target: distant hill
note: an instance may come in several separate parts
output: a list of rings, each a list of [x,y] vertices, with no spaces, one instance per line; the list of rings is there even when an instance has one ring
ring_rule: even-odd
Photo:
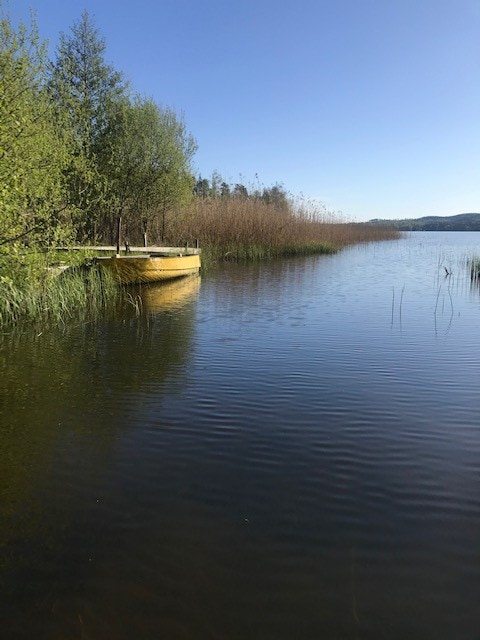
[[[393,226],[403,231],[480,231],[480,213],[464,213],[451,216],[428,216],[415,219],[386,220],[380,219],[369,220],[369,224],[388,226]]]

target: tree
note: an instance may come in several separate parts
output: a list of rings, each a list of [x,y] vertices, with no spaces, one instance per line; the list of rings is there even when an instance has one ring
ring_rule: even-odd
[[[248,193],[247,189],[243,184],[239,183],[237,183],[236,185],[235,183],[233,194],[235,198],[244,199],[248,198]]]
[[[289,207],[289,203],[287,194],[284,188],[281,184],[276,183],[276,184],[269,188],[263,188],[262,199],[268,204],[272,204],[276,209],[281,210],[287,210]]]
[[[231,196],[230,188],[229,184],[224,181],[223,181],[220,186],[220,193],[221,197],[227,198]]]
[[[137,97],[131,102],[126,99],[111,104],[112,112],[98,152],[99,166],[106,188],[106,197],[104,203],[112,231],[116,218],[121,215],[129,227],[142,225],[145,244],[148,228],[153,219],[161,214],[162,240],[164,236],[167,211],[175,205],[185,203],[191,198],[194,181],[190,165],[196,146],[194,139],[186,131],[184,123],[170,110],[159,107],[153,100]]]
[[[97,155],[101,149],[104,136],[109,127],[109,116],[111,112],[111,104],[123,99],[126,94],[127,88],[120,74],[105,62],[106,42],[99,34],[87,12],[83,12],[80,21],[74,23],[69,35],[61,34],[57,55],[50,81],[50,90],[60,113],[65,115],[67,122],[66,129],[71,136],[73,151],[67,176],[70,200],[82,213],[85,232],[92,241],[96,237],[98,220],[96,215],[105,194],[105,186],[97,162]]]
[[[212,173],[211,177],[211,181],[210,196],[215,199],[221,192],[222,177],[219,172],[215,170]]]
[[[208,179],[203,179],[200,175],[195,184],[194,191],[195,195],[203,198],[207,198],[210,193],[210,184]]]
[[[60,213],[65,207],[65,194],[63,188],[63,174],[67,161],[67,150],[56,127],[53,111],[45,88],[46,58],[45,47],[40,41],[35,23],[29,30],[22,24],[16,31],[7,18],[0,20],[0,248],[12,247],[17,242],[46,245],[56,240],[64,240],[68,233],[67,225],[62,223]]]
[[[162,109],[158,108],[159,129],[162,133],[161,138],[162,159],[157,168],[159,173],[158,194],[158,202],[161,219],[161,240],[165,240],[166,226],[166,213],[175,206],[185,204],[190,201],[194,179],[191,168],[191,161],[197,149],[197,145],[193,136],[187,132],[184,121],[178,118],[170,108]]]

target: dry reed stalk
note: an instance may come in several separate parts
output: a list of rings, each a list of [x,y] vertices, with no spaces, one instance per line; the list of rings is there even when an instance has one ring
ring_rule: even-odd
[[[191,205],[172,211],[168,217],[167,242],[175,245],[187,242],[192,243],[198,239],[202,247],[214,249],[218,254],[234,249],[238,254],[248,258],[258,256],[259,251],[266,256],[283,255],[290,252],[310,252],[317,246],[319,252],[323,246],[338,249],[347,245],[398,238],[400,234],[395,230],[364,224],[345,223],[338,220],[331,213],[306,207],[279,207],[259,199],[249,198],[218,197],[214,198],[196,198]],[[152,243],[159,238],[159,228],[154,227],[150,234]]]

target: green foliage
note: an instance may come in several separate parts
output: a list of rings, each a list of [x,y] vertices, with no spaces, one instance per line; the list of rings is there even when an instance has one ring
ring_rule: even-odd
[[[69,36],[62,33],[52,74],[50,86],[57,103],[61,105],[68,115],[71,127],[74,132],[78,147],[90,151],[100,142],[102,133],[108,125],[108,109],[109,103],[124,96],[126,89],[122,79],[122,75],[104,61],[106,43],[99,33],[87,12],[83,12],[81,19],[73,24]]]
[[[306,242],[303,244],[285,244],[275,245],[234,242],[224,245],[218,244],[214,246],[210,246],[205,249],[204,255],[211,261],[258,262],[283,257],[287,257],[317,255],[326,255],[336,253],[339,248],[328,242]],[[204,267],[202,257],[202,272]]]
[[[63,183],[63,171],[68,160],[68,151],[59,134],[56,126],[52,107],[44,86],[46,64],[45,49],[40,41],[35,25],[29,30],[22,24],[15,32],[8,19],[1,19],[0,24],[0,249],[4,252],[13,250],[13,246],[21,240],[31,246],[41,244],[46,245],[65,240],[69,234],[68,224],[62,219],[61,213],[65,206]]]
[[[194,190],[194,194],[199,197],[205,198],[209,197],[211,193],[210,184],[208,179],[203,179],[200,175],[195,184]]]
[[[241,183],[237,183],[234,187],[233,192],[233,197],[241,199],[246,199],[248,196],[248,191],[246,187],[242,184]]]
[[[288,196],[285,190],[282,185],[277,183],[269,188],[264,188],[261,198],[267,204],[272,204],[275,209],[282,210],[287,210],[290,205]]]
[[[114,241],[117,217],[121,216],[136,235],[141,227],[145,233],[150,221],[160,214],[164,230],[167,212],[176,205],[185,203],[191,195],[193,183],[190,161],[196,149],[195,141],[186,131],[184,123],[172,110],[161,108],[149,99],[131,98],[121,75],[105,62],[105,41],[100,36],[88,14],[84,12],[79,22],[74,23],[69,35],[62,34],[52,75],[49,85],[52,97],[56,104],[59,117],[66,120],[65,130],[72,143],[69,169],[66,175],[70,201],[79,214],[76,219],[77,235],[80,240],[83,233],[91,242],[101,238],[110,242]]]
[[[105,62],[104,58],[106,47],[105,41],[99,34],[87,12],[83,12],[80,21],[74,23],[69,34],[61,34],[57,55],[49,83],[50,92],[57,109],[58,119],[63,120],[65,135],[71,144],[71,151],[66,183],[70,202],[81,214],[76,217],[77,237],[81,239],[83,231],[89,240],[95,241],[98,233],[98,213],[104,203],[106,196],[106,185],[96,158],[102,147],[104,133],[109,128],[110,104],[125,97],[126,88],[121,75]]]
[[[110,277],[98,267],[72,269],[58,275],[55,269],[45,270],[43,278],[26,278],[21,280],[7,276],[0,276],[1,291],[0,296],[0,326],[6,327],[27,322],[48,322],[63,323],[68,320],[73,319],[84,321],[93,319],[101,312],[114,305],[123,292]],[[39,274],[38,269],[33,272]]]
[[[125,100],[110,104],[111,116],[98,153],[99,169],[107,186],[107,216],[111,229],[114,224],[114,217],[121,215],[128,226],[135,228],[141,222],[145,233],[150,222],[160,214],[162,218],[162,228],[164,233],[166,212],[177,205],[186,203],[192,196],[193,178],[190,167],[191,159],[196,149],[195,141],[187,132],[184,124],[173,111],[159,107],[153,100],[136,97],[133,101]]]
[[[214,171],[210,181],[200,175],[196,181],[193,192],[196,197],[217,199],[217,197],[243,199],[247,199],[262,202],[268,205],[273,205],[274,209],[281,211],[285,211],[291,208],[292,204],[291,199],[282,184],[276,183],[273,186],[260,188],[259,184],[255,188],[245,186],[242,182],[231,185],[226,182],[219,173]]]

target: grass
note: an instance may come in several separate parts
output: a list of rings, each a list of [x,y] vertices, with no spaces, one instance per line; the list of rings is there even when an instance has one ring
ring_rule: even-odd
[[[110,306],[113,307],[121,294],[121,291],[109,274],[94,266],[75,266],[62,272],[40,265],[47,260],[39,259],[39,255],[30,255],[16,261],[8,260],[9,272],[4,265],[0,272],[0,326],[6,327],[35,322],[52,322],[60,324],[73,319],[88,321]],[[81,259],[76,255],[75,261]]]
[[[247,244],[240,242],[232,242],[218,245],[211,244],[203,248],[202,255],[206,257],[201,261],[216,262],[221,260],[228,261],[242,261],[249,262],[266,260],[279,257],[319,254],[329,254],[333,253],[337,250],[332,244],[324,242],[312,242],[307,244],[299,245],[287,244],[274,246],[265,244]]]

